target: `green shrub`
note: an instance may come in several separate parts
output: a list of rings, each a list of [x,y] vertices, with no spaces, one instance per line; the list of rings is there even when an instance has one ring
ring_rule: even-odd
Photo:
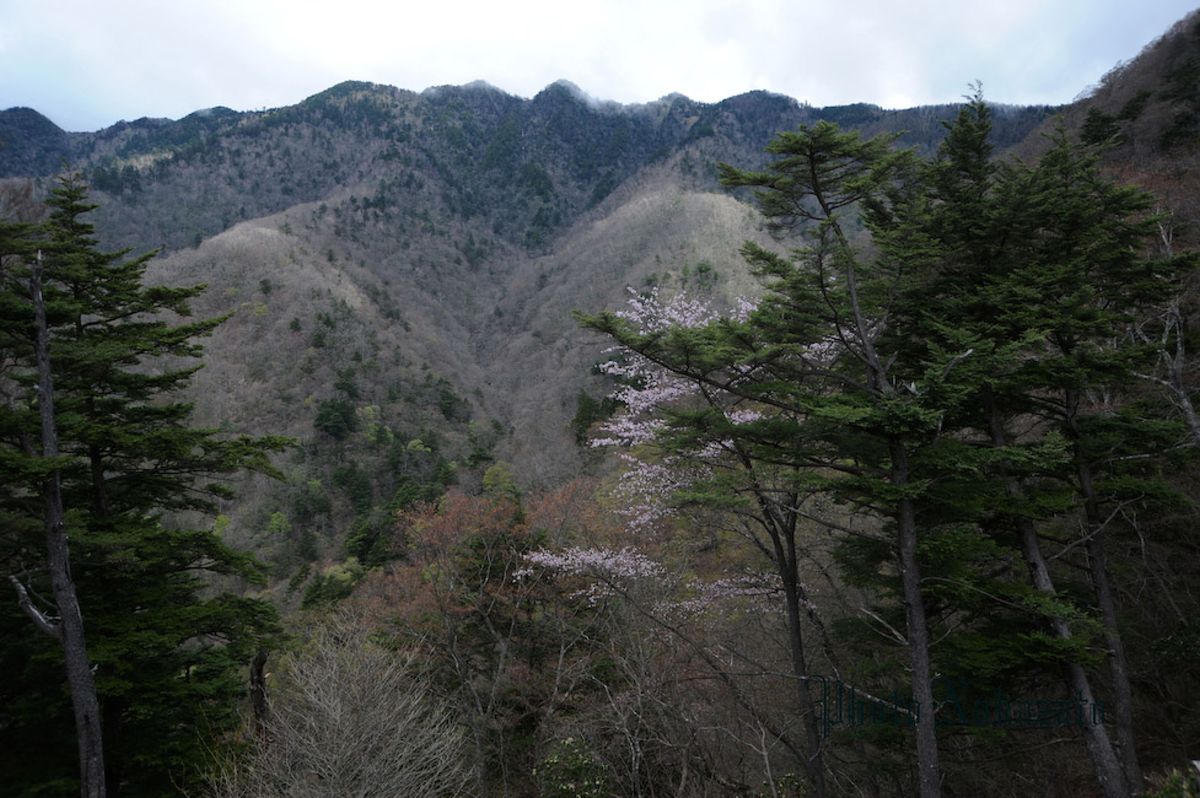
[[[339,441],[343,440],[358,429],[358,422],[353,403],[344,399],[330,399],[321,401],[318,406],[317,414],[314,420],[314,426]]]
[[[549,751],[534,772],[537,777],[541,798],[606,798],[611,794],[604,768],[596,759],[586,741],[573,737],[566,737],[552,745]]]
[[[365,575],[365,571],[356,558],[350,557],[345,562],[328,566],[313,580],[305,591],[301,604],[303,609],[313,609],[334,604],[349,596],[352,592],[354,587]]]

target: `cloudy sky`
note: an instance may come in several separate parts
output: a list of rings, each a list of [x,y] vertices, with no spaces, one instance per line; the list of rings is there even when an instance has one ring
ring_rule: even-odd
[[[0,107],[31,105],[68,130],[93,130],[119,120],[148,116],[176,118],[216,104],[244,110],[289,105],[345,79],[368,80],[414,90],[481,79],[526,98],[558,78],[570,79],[594,97],[641,103],[675,91],[708,102],[753,89],[767,89],[818,105],[865,101],[893,107],[958,100],[971,80],[980,79],[989,100],[1016,103],[1068,103],[1120,60],[1131,58],[1195,6],[1197,0],[639,0],[119,0],[0,0]]]

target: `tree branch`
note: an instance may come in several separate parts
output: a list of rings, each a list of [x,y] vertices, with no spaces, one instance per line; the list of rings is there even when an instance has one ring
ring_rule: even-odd
[[[62,635],[60,626],[51,620],[40,610],[34,605],[26,588],[15,575],[9,575],[9,580],[18,594],[18,605],[40,630],[56,640],[62,642]]]

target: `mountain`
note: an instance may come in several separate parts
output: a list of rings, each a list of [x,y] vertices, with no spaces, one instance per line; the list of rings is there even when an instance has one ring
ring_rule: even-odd
[[[107,247],[163,250],[152,271],[153,280],[210,286],[196,313],[233,315],[212,338],[194,392],[199,421],[228,429],[292,434],[301,444],[284,465],[286,483],[248,482],[227,520],[231,542],[251,546],[275,561],[282,577],[317,555],[367,554],[370,542],[395,507],[436,490],[451,474],[469,486],[496,460],[509,461],[520,485],[544,488],[580,471],[591,460],[574,436],[607,386],[589,367],[603,357],[602,342],[578,330],[571,312],[619,306],[631,290],[687,291],[721,305],[756,290],[737,253],[742,240],[764,238],[750,197],[729,194],[715,182],[716,163],[757,166],[775,133],[825,119],[865,133],[896,133],[900,144],[932,152],[957,105],[891,111],[863,104],[818,109],[768,92],[753,92],[708,105],[675,94],[641,106],[596,102],[564,80],[525,100],[480,83],[414,92],[361,82],[344,82],[293,106],[256,113],[214,107],[177,120],[138,119],[91,133],[66,133],[28,108],[0,112],[0,178],[31,178],[44,188],[65,161],[88,176],[100,206],[93,219]],[[1049,117],[1053,108],[998,107],[995,144],[1013,146]]]
[[[1168,214],[1164,231],[1176,249],[1200,247],[1200,141],[1200,10],[1188,15],[1143,49],[1134,59],[1116,65],[1088,93],[1044,122],[1011,152],[1029,160],[1044,152],[1054,131],[1060,127],[1069,134],[1106,147],[1103,159],[1108,170],[1119,179],[1152,192],[1159,200],[1159,210]]]

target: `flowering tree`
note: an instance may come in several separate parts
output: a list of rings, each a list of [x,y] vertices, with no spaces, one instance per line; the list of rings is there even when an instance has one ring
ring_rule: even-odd
[[[787,623],[791,671],[805,738],[793,748],[817,795],[824,792],[824,766],[817,711],[811,692],[811,656],[806,653],[805,617],[824,630],[800,574],[804,553],[799,538],[812,492],[799,468],[764,457],[760,444],[766,432],[778,423],[790,423],[791,409],[765,404],[737,388],[751,384],[757,376],[753,365],[723,362],[719,338],[737,334],[757,308],[744,298],[723,318],[706,303],[681,295],[666,300],[655,290],[645,296],[633,294],[626,309],[587,322],[616,336],[620,343],[600,369],[623,383],[614,395],[624,409],[599,427],[592,445],[619,447],[626,466],[615,489],[630,528],[644,533],[685,507],[704,509],[711,524],[721,519],[765,557],[772,570],[767,581],[739,576],[686,586],[691,597],[676,604],[676,609],[697,610],[723,598],[770,595],[782,601]],[[646,567],[632,551],[538,554],[535,563],[575,573],[589,569],[611,581],[645,573]],[[827,362],[837,349],[837,341],[819,339],[804,354],[814,362]],[[645,343],[665,340],[680,349],[668,356]],[[678,353],[694,368],[679,368]]]
[[[815,795],[826,793],[820,736],[812,698],[802,624],[807,599],[799,570],[801,520],[815,517],[821,527],[858,535],[861,531],[812,509],[823,496],[848,504],[873,523],[875,542],[894,551],[906,632],[900,636],[910,656],[920,792],[923,798],[939,795],[941,776],[934,719],[930,635],[917,550],[918,510],[928,507],[931,521],[948,514],[932,497],[926,472],[943,442],[942,419],[961,398],[956,382],[969,349],[956,342],[908,356],[913,343],[900,333],[911,296],[895,289],[901,280],[920,279],[908,269],[920,263],[896,234],[905,210],[915,203],[916,163],[909,153],[894,151],[886,138],[864,140],[825,123],[780,135],[768,150],[778,158],[762,173],[723,168],[726,185],[754,187],[769,226],[783,233],[801,229],[805,246],[785,256],[748,243],[742,254],[768,288],[763,301],[739,318],[710,319],[686,306],[680,316],[694,325],[647,319],[644,310],[595,316],[584,322],[670,375],[644,381],[651,395],[632,393],[631,416],[652,405],[659,422],[648,431],[676,463],[685,461],[699,473],[692,485],[676,491],[677,498],[739,516],[753,532],[749,540],[772,561],[781,582],[787,610],[792,670],[806,733],[804,769]],[[864,218],[883,252],[869,256],[851,240],[848,218]],[[942,483],[956,484],[964,470],[956,467],[941,470]],[[647,427],[624,422],[631,444]],[[693,388],[686,398],[680,382]]]
[[[405,537],[409,559],[368,576],[356,591],[353,602],[380,626],[388,626],[424,651],[440,684],[457,697],[473,751],[475,790],[479,795],[522,792],[535,761],[528,742],[587,696],[581,685],[595,667],[590,657],[602,636],[605,613],[599,592],[593,599],[531,577],[528,558],[548,536],[531,518],[545,521],[556,514],[551,499],[531,498],[528,509],[509,495],[470,496],[451,490],[438,503],[414,506],[398,515],[396,533]]]

